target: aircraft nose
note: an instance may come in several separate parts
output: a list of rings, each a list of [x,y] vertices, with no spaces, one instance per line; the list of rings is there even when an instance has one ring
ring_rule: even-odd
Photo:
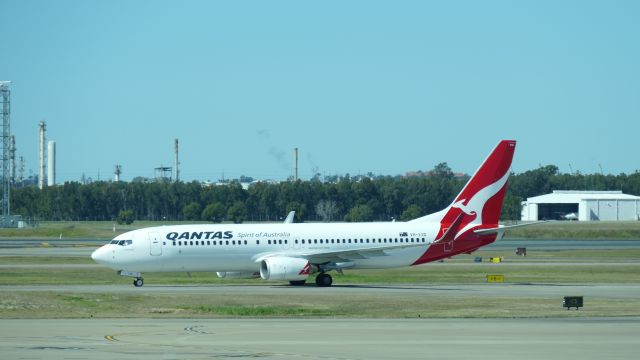
[[[102,264],[106,264],[108,257],[107,251],[104,245],[96,250],[91,254],[91,258],[96,262]]]

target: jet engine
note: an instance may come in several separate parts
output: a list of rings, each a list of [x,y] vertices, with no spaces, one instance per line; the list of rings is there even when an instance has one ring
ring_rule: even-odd
[[[216,273],[219,278],[223,278],[246,279],[259,278],[261,273],[257,272],[216,272]]]
[[[294,281],[306,280],[312,270],[308,259],[288,257],[274,256],[262,260],[260,268],[260,275],[264,280],[275,281],[281,280]]]

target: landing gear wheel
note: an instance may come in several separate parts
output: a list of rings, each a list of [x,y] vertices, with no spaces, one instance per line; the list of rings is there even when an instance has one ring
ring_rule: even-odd
[[[329,274],[323,273],[320,274],[316,276],[316,285],[320,287],[328,287],[332,285],[332,278]]]
[[[295,286],[304,286],[306,282],[306,280],[298,280],[296,281],[289,281],[290,285]]]
[[[133,285],[136,287],[140,287],[143,286],[144,282],[142,278],[137,278],[133,281]]]

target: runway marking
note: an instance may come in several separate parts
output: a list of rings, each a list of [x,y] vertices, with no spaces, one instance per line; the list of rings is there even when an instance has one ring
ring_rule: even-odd
[[[104,338],[109,341],[114,342],[120,341],[114,337],[116,336],[114,335],[106,335]]]
[[[198,334],[210,334],[212,335],[215,334],[201,329],[205,327],[201,325],[196,325],[194,326],[189,326],[184,328],[185,331]]]

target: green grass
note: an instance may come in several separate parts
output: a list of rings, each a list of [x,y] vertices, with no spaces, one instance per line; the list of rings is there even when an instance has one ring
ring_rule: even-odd
[[[24,256],[0,256],[0,265],[48,265],[71,264],[97,264],[88,256],[66,256],[62,257],[40,256],[34,256],[30,257]]]
[[[508,238],[550,239],[640,239],[640,222],[636,221],[632,222],[606,222],[596,221],[592,222],[562,221],[556,221],[517,228],[507,231],[506,236]]]
[[[115,224],[116,231],[114,231],[114,222],[108,221],[79,221],[75,222],[65,221],[60,221],[52,222],[44,221],[39,223],[37,227],[28,227],[20,229],[0,229],[0,239],[13,239],[17,238],[34,239],[56,239],[60,238],[67,239],[110,239],[125,232],[145,227],[156,226],[180,223],[182,222],[168,222],[136,221],[130,225],[121,225]]]
[[[0,318],[81,318],[85,317],[106,318],[213,318],[316,317],[383,318],[514,318],[608,316],[640,316],[640,299],[585,299],[585,307],[579,311],[566,311],[561,306],[561,299],[541,297],[537,298],[469,296],[465,297],[435,294],[429,296],[415,295],[410,292],[402,295],[382,293],[375,296],[325,291],[320,292],[315,291],[311,294],[295,295],[262,295],[258,297],[217,294],[189,294],[117,295],[103,294],[39,292],[0,293]]]

